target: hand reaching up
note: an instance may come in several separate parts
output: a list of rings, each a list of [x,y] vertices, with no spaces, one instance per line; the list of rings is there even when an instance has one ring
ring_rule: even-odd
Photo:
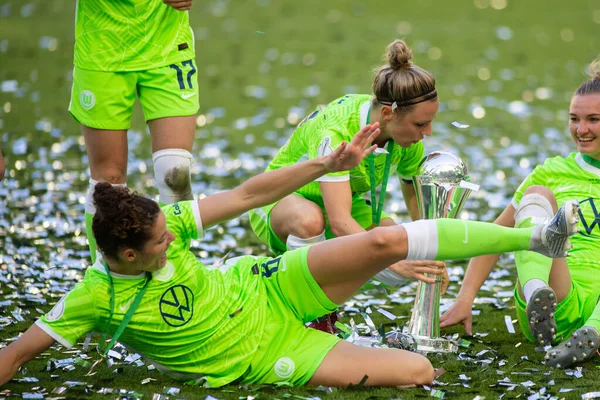
[[[372,141],[379,135],[380,131],[378,122],[367,125],[363,128],[355,135],[350,143],[343,143],[339,146],[325,158],[325,166],[328,172],[335,172],[349,170],[359,165],[362,160],[374,151],[378,147],[375,145],[371,145]]]

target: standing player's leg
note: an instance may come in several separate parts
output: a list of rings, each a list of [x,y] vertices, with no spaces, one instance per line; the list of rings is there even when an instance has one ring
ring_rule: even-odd
[[[93,201],[93,197],[95,186],[98,182],[106,181],[114,185],[126,185],[127,157],[128,147],[126,130],[102,130],[91,128],[86,126],[82,126],[90,167],[90,177],[88,190],[85,205],[85,225],[92,262],[95,262],[96,256],[96,241],[92,232],[92,222],[96,209]]]
[[[571,288],[571,278],[565,258],[558,258],[553,260],[540,254],[529,251],[519,251],[514,253],[518,276],[517,288],[520,298],[517,303],[525,302],[527,322],[521,320],[523,316],[519,313],[521,326],[526,330],[528,326],[531,335],[531,339],[541,345],[548,345],[557,338],[558,329],[555,317],[555,312],[558,304],[567,297]],[[532,227],[549,221],[558,208],[555,198],[551,190],[542,186],[531,186],[526,191],[515,213],[515,227],[519,228]]]
[[[124,185],[126,181],[127,163],[127,129],[129,128],[135,99],[135,89],[136,73],[122,73],[107,71],[92,71],[75,67],[73,73],[73,83],[69,108],[70,113],[81,125],[89,160],[91,177],[85,206],[86,210],[86,229],[92,260],[95,261],[96,249],[95,240],[91,232],[91,222],[95,210],[92,197],[96,181],[106,181],[112,184]]]
[[[192,59],[179,63],[141,72],[138,82],[138,93],[151,134],[155,180],[159,193],[159,201],[164,204],[193,199],[191,184],[190,170],[193,157],[191,153],[193,144],[196,126],[196,114],[199,108],[198,91],[196,69]]]

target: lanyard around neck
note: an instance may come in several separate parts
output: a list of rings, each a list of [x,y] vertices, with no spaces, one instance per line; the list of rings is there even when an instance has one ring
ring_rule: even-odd
[[[121,323],[113,335],[111,341],[104,349],[100,348],[101,357],[106,357],[109,352],[122,333],[133,316],[142,299],[143,296],[152,277],[151,273],[146,272],[146,279],[143,286],[134,299]],[[115,294],[114,287],[110,271],[105,261],[103,261],[104,268],[108,277],[110,289],[110,307],[111,309],[109,318],[100,343],[100,346],[104,346],[113,317],[114,313]]]
[[[583,160],[588,164],[593,166],[597,168],[600,168],[600,160],[595,159],[590,156],[585,154],[581,154]]]
[[[372,152],[367,158],[369,168],[372,216],[372,224],[378,226],[380,222],[382,212],[386,193],[387,185],[389,177],[392,155],[394,148],[394,140],[389,140],[387,147],[388,154],[386,156],[385,164],[381,188],[378,201],[377,202],[376,189],[377,183],[375,173],[375,157]],[[367,114],[366,125],[370,124],[370,108]]]

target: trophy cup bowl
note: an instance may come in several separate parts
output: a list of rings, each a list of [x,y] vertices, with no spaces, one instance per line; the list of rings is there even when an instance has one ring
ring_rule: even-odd
[[[464,205],[471,191],[477,190],[478,186],[468,182],[467,167],[460,158],[448,152],[437,151],[428,155],[420,165],[418,175],[413,177],[420,217],[423,219],[456,218]],[[435,278],[436,282],[432,284],[419,281],[417,289],[413,311],[408,330],[417,342],[417,352],[421,353],[440,352],[456,352],[457,346],[453,343],[440,337],[439,318],[439,309],[442,279],[441,275],[427,275]]]

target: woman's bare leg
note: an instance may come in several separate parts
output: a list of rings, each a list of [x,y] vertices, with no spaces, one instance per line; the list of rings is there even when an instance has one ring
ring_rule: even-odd
[[[341,341],[329,352],[308,383],[314,386],[320,385],[338,387],[345,387],[351,384],[358,384],[365,376],[369,376],[364,383],[367,386],[401,386],[431,384],[434,378],[434,369],[427,358],[419,354],[397,349],[371,348],[360,347],[345,341]]]

